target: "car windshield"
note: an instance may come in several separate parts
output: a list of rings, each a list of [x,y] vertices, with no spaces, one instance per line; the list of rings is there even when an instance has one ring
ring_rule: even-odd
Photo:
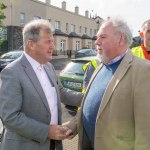
[[[22,56],[20,55],[24,52],[20,51],[16,51],[18,52],[10,52],[3,54],[0,58],[3,59],[16,59],[20,56]]]
[[[85,63],[77,62],[70,62],[63,71],[65,73],[70,74],[83,75],[84,75],[84,71],[83,71],[82,67],[84,64]]]

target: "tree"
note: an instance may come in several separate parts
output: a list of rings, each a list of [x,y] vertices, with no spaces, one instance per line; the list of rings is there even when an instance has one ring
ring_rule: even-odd
[[[7,17],[5,16],[3,10],[7,8],[7,7],[4,3],[0,3],[0,28],[2,27],[3,23],[2,21]],[[2,43],[2,37],[0,33],[0,46]],[[1,30],[2,30],[3,29],[1,29]]]
[[[7,7],[4,3],[0,3],[0,26],[2,26],[3,22],[2,24],[2,20],[6,18],[6,17],[3,12],[3,10],[7,8]]]

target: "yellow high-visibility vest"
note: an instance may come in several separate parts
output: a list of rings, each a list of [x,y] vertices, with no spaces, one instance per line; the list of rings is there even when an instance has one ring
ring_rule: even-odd
[[[132,48],[132,52],[134,55],[143,59],[145,59],[145,57],[143,53],[142,47],[141,46],[137,46],[139,47]]]
[[[87,63],[82,66],[83,71],[85,72],[87,68],[91,65],[94,67],[95,70],[98,66],[99,64],[100,63],[96,60],[91,60],[91,61]],[[82,93],[84,94],[86,90],[85,91],[85,87],[82,87]],[[78,107],[78,110],[80,110],[80,107]]]
[[[97,60],[91,60],[91,61],[82,66],[83,71],[85,72],[87,68],[91,65],[93,66],[94,70],[98,67],[99,64]],[[85,93],[85,87],[82,87],[82,93]]]
[[[87,68],[91,65],[94,67],[95,70],[98,66],[98,62],[95,60],[91,60],[91,61],[87,63],[82,66],[83,71],[85,72]]]

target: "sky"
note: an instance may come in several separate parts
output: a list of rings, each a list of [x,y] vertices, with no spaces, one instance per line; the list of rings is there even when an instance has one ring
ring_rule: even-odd
[[[126,21],[131,29],[134,37],[138,35],[138,31],[140,28],[143,22],[149,19],[150,19],[150,0],[65,0],[67,3],[66,8],[67,6],[67,10],[74,12],[74,7],[77,6],[79,7],[79,13],[82,15],[84,15],[86,10],[90,10],[89,11],[92,15],[96,14],[105,20],[108,16],[112,17],[117,16],[119,16],[126,20]],[[51,0],[51,4],[58,7],[61,7],[61,2],[64,0]],[[43,0],[42,0],[40,1],[45,1]]]

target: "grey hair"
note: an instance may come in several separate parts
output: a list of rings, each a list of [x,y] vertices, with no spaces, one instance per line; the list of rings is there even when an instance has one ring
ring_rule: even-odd
[[[133,40],[132,33],[129,27],[125,21],[119,17],[111,17],[113,18],[108,18],[108,20],[104,22],[108,23],[106,22],[111,22],[114,28],[115,28],[116,34],[117,35],[119,35],[123,33],[125,36],[125,44],[129,45],[129,47],[132,43],[133,42],[132,38]]]
[[[24,49],[27,50],[28,46],[27,44],[28,40],[32,40],[32,41],[36,42],[40,40],[40,32],[41,30],[50,34],[53,34],[53,28],[51,24],[50,24],[48,20],[40,19],[36,20],[33,20],[26,24],[23,30],[23,39]]]
[[[141,31],[142,33],[145,29],[146,25],[150,25],[150,19],[148,20],[147,20],[142,24],[140,32]]]

